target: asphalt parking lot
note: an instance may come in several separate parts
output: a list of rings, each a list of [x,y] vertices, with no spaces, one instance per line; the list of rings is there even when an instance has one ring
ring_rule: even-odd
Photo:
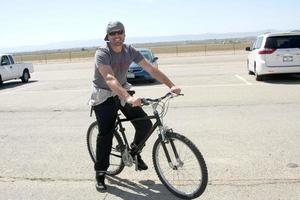
[[[269,78],[262,82],[256,82],[253,76],[246,74],[246,54],[224,55],[199,56],[195,55],[177,56],[163,56],[159,58],[159,68],[181,87],[185,96],[174,99],[165,120],[168,126],[190,138],[198,147],[206,160],[209,174],[209,185],[200,199],[221,200],[259,200],[263,199],[278,200],[298,200],[300,196],[300,76],[277,76]],[[24,85],[18,81],[5,82],[0,91],[0,199],[54,199],[137,199],[141,200],[160,199],[176,199],[160,182],[152,166],[151,149],[156,136],[151,138],[142,155],[151,168],[145,172],[135,172],[133,168],[127,168],[117,177],[108,179],[108,193],[99,193],[95,190],[93,166],[86,148],[85,134],[90,123],[94,121],[94,117],[89,117],[89,107],[87,103],[90,94],[93,68],[93,59],[71,63],[63,62],[35,65],[35,70],[29,83]],[[160,97],[168,91],[166,87],[157,83],[150,84],[136,83],[134,87],[138,95],[144,97]]]

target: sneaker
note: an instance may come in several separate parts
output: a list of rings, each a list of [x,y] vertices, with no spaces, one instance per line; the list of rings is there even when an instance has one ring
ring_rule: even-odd
[[[141,149],[140,152],[136,153],[138,154],[133,155],[131,152],[132,157],[134,160],[135,163],[135,155],[137,156],[137,161],[138,163],[137,170],[147,170],[148,168],[147,164],[143,161],[140,155]],[[135,142],[131,143],[131,147],[133,151],[137,146],[135,143],[134,143]],[[143,148],[145,145],[142,147]]]
[[[95,186],[98,192],[105,192],[107,189],[105,182],[105,173],[101,173],[97,172],[99,173],[96,172],[96,182]]]
[[[147,164],[143,161],[140,155],[141,154],[137,154],[138,170],[147,170],[148,168]]]

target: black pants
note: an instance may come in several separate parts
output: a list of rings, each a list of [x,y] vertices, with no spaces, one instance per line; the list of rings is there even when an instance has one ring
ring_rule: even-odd
[[[96,151],[96,161],[94,167],[96,171],[106,171],[109,166],[109,158],[112,146],[112,141],[114,129],[115,122],[117,117],[118,110],[120,109],[127,119],[131,119],[148,116],[141,107],[133,107],[127,104],[123,107],[120,105],[120,101],[117,96],[108,98],[105,102],[94,107],[94,109],[98,125],[99,133],[98,132]],[[149,131],[152,125],[151,120],[139,120],[132,123],[136,131],[133,143],[138,144],[143,140],[145,136]]]

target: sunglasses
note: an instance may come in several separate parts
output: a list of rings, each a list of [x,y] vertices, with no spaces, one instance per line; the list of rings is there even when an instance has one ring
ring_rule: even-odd
[[[113,31],[108,34],[111,36],[115,36],[116,34],[121,35],[124,33],[124,30],[119,30],[117,31]]]

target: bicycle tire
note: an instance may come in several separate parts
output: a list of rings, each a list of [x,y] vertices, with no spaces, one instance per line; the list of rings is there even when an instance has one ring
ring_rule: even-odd
[[[166,132],[166,140],[162,141],[161,137],[158,138],[154,144],[152,153],[152,157],[155,170],[160,180],[166,187],[166,188],[176,196],[183,199],[191,199],[199,197],[205,190],[208,182],[208,174],[206,164],[204,159],[202,155],[196,146],[187,138],[177,133],[171,132]],[[173,156],[173,160],[171,156],[172,163],[174,162],[175,157],[170,144],[171,139],[174,143],[176,148],[183,165],[178,167],[177,169],[172,168],[169,164],[165,153],[162,147],[162,143],[167,144],[169,155]],[[191,176],[191,178],[187,178],[187,174]],[[179,180],[182,176],[183,180]],[[194,164],[190,162],[195,161]],[[190,167],[193,169],[186,169]],[[179,164],[178,160],[175,159]],[[183,174],[179,173],[183,172]],[[170,180],[175,179],[177,180]]]
[[[107,171],[106,172],[107,175],[114,176],[120,173],[121,173],[124,168],[124,164],[121,157],[121,147],[123,146],[123,142],[118,132],[116,131],[115,131],[113,136],[113,140],[112,149],[110,157],[110,165]],[[91,158],[94,163],[95,163],[96,159],[96,144],[98,132],[98,126],[96,121],[89,126],[87,133],[86,139],[88,151]]]

